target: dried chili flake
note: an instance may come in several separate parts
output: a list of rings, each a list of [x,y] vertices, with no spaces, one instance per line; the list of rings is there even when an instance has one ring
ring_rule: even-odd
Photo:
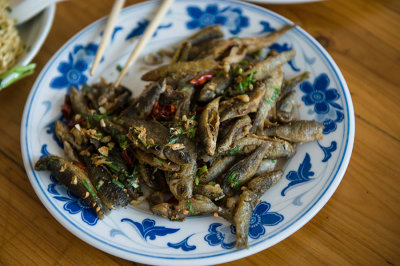
[[[157,102],[156,102],[153,107],[152,113],[153,117],[157,119],[157,120],[166,121],[172,120],[173,117],[176,111],[176,110],[175,106],[171,104],[167,104],[162,106]]]

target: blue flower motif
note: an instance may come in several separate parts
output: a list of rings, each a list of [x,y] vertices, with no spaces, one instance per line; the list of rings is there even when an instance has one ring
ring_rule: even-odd
[[[283,221],[284,217],[284,216],[276,212],[268,212],[271,206],[270,204],[264,201],[264,202],[259,203],[254,210],[250,221],[249,234],[248,234],[250,238],[257,239],[266,233],[264,226],[274,226],[278,224]]]
[[[55,178],[51,173],[50,178],[51,182],[48,186],[48,191],[50,194],[57,195],[53,197],[59,201],[65,202],[63,209],[67,211],[71,214],[76,214],[81,212],[81,219],[89,225],[94,226],[98,220],[97,215],[93,209],[82,199],[77,197],[68,190],[66,190],[66,196],[57,196],[62,194],[55,188],[61,184],[55,179]]]
[[[117,27],[114,27],[111,38],[111,42],[113,42],[116,36],[116,35],[118,32],[123,30],[123,27],[119,26],[115,26]],[[100,34],[100,36],[103,36],[104,32],[103,30]]]
[[[329,111],[331,106],[338,109],[344,109],[340,105],[334,102],[340,97],[336,89],[328,89],[330,81],[328,75],[322,72],[315,80],[313,84],[307,81],[300,84],[300,89],[306,94],[302,98],[303,101],[307,106],[314,105],[314,111],[319,114],[327,114]]]
[[[53,79],[50,84],[50,88],[59,89],[68,88],[72,86],[78,87],[86,83],[87,77],[84,73],[88,68],[87,62],[83,60],[78,60],[74,63],[73,57],[71,53],[69,53],[68,60],[67,62],[61,62],[57,68],[61,75]]]
[[[46,156],[50,155],[50,154],[47,149],[47,144],[43,144],[45,145],[42,145],[41,152],[42,155],[39,157],[42,158]]]
[[[155,226],[155,220],[149,219],[147,218],[142,221],[142,223],[136,222],[132,220],[127,218],[123,218],[120,222],[127,222],[135,226],[138,230],[143,239],[147,241],[147,238],[150,238],[150,240],[155,240],[157,235],[158,236],[164,236],[168,234],[172,234],[180,230],[180,229],[171,228],[167,228],[163,226]]]
[[[83,221],[89,225],[93,226],[97,223],[98,219],[97,215],[91,207],[91,206],[86,203],[83,199],[79,198],[74,195],[68,190],[67,193],[69,197],[61,196],[54,196],[54,198],[60,201],[64,201],[66,202],[63,207],[63,209],[67,211],[71,214],[74,214],[81,213],[81,217]]]
[[[51,173],[50,178],[50,180],[53,182],[48,185],[48,192],[54,195],[59,195],[61,194],[57,191],[56,186],[60,184],[58,182],[55,178]]]
[[[310,156],[307,152],[303,161],[300,165],[298,171],[290,171],[286,177],[286,179],[290,181],[288,185],[281,191],[281,196],[285,196],[286,189],[287,190],[293,186],[299,184],[313,180],[310,176],[314,176],[314,172],[310,170],[312,166],[310,160],[311,162]]]
[[[331,158],[332,154],[337,148],[337,143],[336,141],[332,141],[330,145],[331,146],[326,147],[322,146],[319,142],[317,142],[319,146],[322,150],[324,153],[324,159],[323,157],[322,162],[326,162]]]
[[[261,32],[258,33],[267,33],[276,31],[276,29],[270,26],[270,23],[265,21],[260,21],[260,23],[263,27],[263,31],[262,29]]]
[[[341,112],[337,110],[336,113],[336,117],[338,117],[334,120],[330,119],[325,120],[322,124],[324,125],[323,134],[325,134],[325,135],[330,133],[336,131],[337,127],[337,123],[339,123],[343,121],[344,119],[344,114]]]
[[[208,26],[218,24],[224,25],[228,19],[224,16],[220,15],[224,10],[218,10],[218,6],[214,4],[207,5],[207,6],[204,12],[198,7],[194,6],[190,6],[186,9],[189,15],[192,19],[191,21],[187,22],[186,26],[190,29],[202,28]]]
[[[136,27],[132,29],[132,31],[126,36],[125,40],[128,40],[138,36],[141,36],[144,32],[148,25],[150,21],[145,19],[142,21],[140,21],[138,22]],[[170,23],[166,25],[159,25],[157,29],[153,35],[153,37],[157,35],[158,30],[163,29],[170,28],[172,25],[172,23]]]
[[[211,246],[216,246],[221,245],[222,248],[227,249],[232,249],[235,245],[236,242],[234,234],[235,234],[233,229],[232,231],[232,226],[226,226],[220,227],[223,225],[220,223],[211,223],[208,230],[209,234],[205,235],[204,240]],[[217,229],[219,228],[220,230]]]
[[[248,17],[242,15],[242,10],[239,8],[235,8],[231,10],[229,11],[231,12],[226,12],[225,15],[227,19],[225,25],[228,29],[231,34],[238,34],[241,30],[241,28],[244,28],[249,26],[249,21]]]
[[[194,245],[190,245],[188,244],[188,240],[191,236],[195,235],[193,234],[191,235],[190,235],[183,240],[177,243],[172,243],[168,242],[167,245],[168,246],[172,248],[177,249],[182,248],[183,251],[191,251],[196,249],[196,246]]]

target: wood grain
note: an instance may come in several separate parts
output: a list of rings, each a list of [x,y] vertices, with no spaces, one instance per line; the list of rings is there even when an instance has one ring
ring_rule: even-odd
[[[356,137],[351,161],[342,182],[333,196],[322,210],[306,225],[287,239],[268,249],[246,258],[229,263],[229,265],[332,264],[349,265],[354,264],[367,265],[400,264],[400,163],[400,57],[400,1],[390,0],[331,0],[322,2],[294,5],[262,5],[290,19],[301,26],[320,41],[336,61],[348,84],[352,96],[356,118]],[[98,250],[77,238],[58,223],[43,206],[30,185],[23,166],[19,142],[20,124],[25,101],[38,72],[0,93],[0,166],[0,265],[26,264],[31,265],[137,265]],[[92,22],[108,14],[113,1],[76,0],[58,3],[54,24],[44,45],[34,60],[40,70],[50,58],[68,39]],[[127,1],[128,5],[142,1]]]

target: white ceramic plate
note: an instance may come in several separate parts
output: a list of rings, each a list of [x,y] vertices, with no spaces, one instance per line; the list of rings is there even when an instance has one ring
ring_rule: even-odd
[[[53,22],[55,11],[55,3],[44,10],[39,14],[30,20],[19,26],[17,28],[23,42],[24,46],[24,50],[22,54],[18,57],[16,61],[15,66],[20,65],[26,65],[30,63],[40,49],[46,38],[49,32]]]
[[[183,222],[172,222],[153,215],[148,209],[130,207],[113,211],[103,220],[99,221],[85,204],[68,193],[46,172],[35,172],[32,165],[41,157],[49,153],[63,155],[62,150],[55,141],[54,122],[61,117],[60,109],[70,85],[81,87],[84,83],[98,82],[100,75],[90,77],[88,71],[105,25],[105,18],[89,26],[77,34],[58,51],[43,69],[32,89],[25,107],[21,128],[21,145],[25,167],[31,182],[38,196],[46,207],[58,221],[79,238],[104,251],[126,259],[149,264],[213,264],[225,262],[251,255],[275,244],[292,234],[310,220],[325,204],[337,188],[349,163],[354,137],[354,116],[351,98],[345,80],[331,57],[312,37],[299,27],[290,31],[272,47],[279,51],[295,48],[298,54],[284,69],[286,76],[290,77],[307,70],[311,72],[310,79],[296,88],[300,105],[299,115],[301,119],[316,120],[324,124],[324,140],[299,146],[296,155],[289,161],[283,178],[265,194],[253,213],[249,234],[249,249],[239,250],[234,249],[235,236],[233,228],[229,222],[217,217],[192,217]],[[178,42],[201,27],[215,23],[221,23],[226,35],[254,36],[277,29],[291,22],[272,12],[244,2],[206,0],[202,1],[188,0],[178,0],[161,24],[144,54]],[[145,25],[156,9],[157,2],[151,1],[125,8],[119,18],[110,44],[97,72],[111,81],[116,79],[118,73],[116,69],[117,64],[123,65],[135,42],[134,37],[142,33]],[[122,83],[137,95],[144,85],[139,78],[142,71],[138,63]]]

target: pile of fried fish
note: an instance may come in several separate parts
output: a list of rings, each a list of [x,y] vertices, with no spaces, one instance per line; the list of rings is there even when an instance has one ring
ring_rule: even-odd
[[[165,50],[145,57],[147,64],[159,63],[169,55],[171,62],[153,69],[142,76],[142,80],[150,82],[138,98],[132,98],[130,90],[122,86],[115,87],[103,80],[91,86],[84,85],[80,90],[72,87],[66,96],[62,111],[64,119],[56,122],[56,135],[64,148],[66,159],[51,154],[36,161],[35,170],[49,170],[61,184],[88,203],[101,219],[114,208],[147,201],[153,213],[174,221],[183,221],[187,216],[206,215],[220,216],[232,222],[236,229],[237,239],[236,248],[247,247],[247,238],[252,212],[263,194],[282,177],[283,171],[278,169],[279,163],[294,155],[296,143],[303,143],[321,139],[323,126],[316,121],[301,121],[296,118],[297,108],[295,85],[309,77],[307,72],[291,78],[285,78],[281,67],[295,56],[295,49],[279,53],[268,48],[281,36],[294,26],[287,25],[268,36],[224,39],[219,25],[205,28],[191,36],[169,51]]]

